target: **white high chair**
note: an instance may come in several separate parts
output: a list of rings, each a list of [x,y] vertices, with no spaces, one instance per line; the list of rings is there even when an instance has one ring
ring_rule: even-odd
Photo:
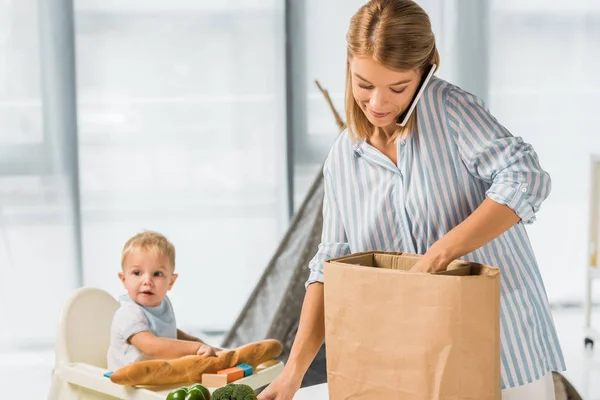
[[[143,388],[122,386],[114,383],[103,375],[108,372],[106,357],[110,339],[110,331],[113,316],[120,304],[107,292],[96,288],[82,288],[77,290],[67,301],[60,317],[56,347],[56,358],[48,400],[104,400],[113,399],[152,400],[164,400],[171,389],[182,385],[171,387],[147,387]],[[255,374],[239,380],[234,383],[244,383],[256,389],[267,385],[280,374],[283,368],[283,363],[279,363]]]

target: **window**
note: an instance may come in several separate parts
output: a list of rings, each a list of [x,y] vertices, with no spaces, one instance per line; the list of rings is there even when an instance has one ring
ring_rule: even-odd
[[[0,348],[33,347],[52,343],[60,309],[66,296],[75,286],[76,250],[72,193],[67,172],[61,166],[61,152],[56,148],[59,138],[46,134],[43,127],[41,68],[38,22],[38,2],[31,0],[0,2],[0,127],[0,238],[0,319],[5,322],[0,332]]]
[[[153,1],[104,2],[106,1],[76,1],[77,76],[85,284],[109,288],[116,295],[123,291],[115,275],[120,265],[120,251],[127,238],[145,228],[165,233],[176,247],[179,278],[171,294],[179,323],[190,329],[225,330],[230,326],[266,266],[287,223],[285,189],[285,133],[283,3],[275,2]]]

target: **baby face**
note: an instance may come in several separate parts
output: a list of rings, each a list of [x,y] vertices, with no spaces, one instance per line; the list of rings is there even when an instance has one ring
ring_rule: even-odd
[[[134,250],[125,257],[123,265],[123,271],[119,273],[119,277],[132,300],[143,306],[150,307],[154,307],[159,306],[169,290],[171,289],[177,277],[174,273],[167,256],[154,251]]]

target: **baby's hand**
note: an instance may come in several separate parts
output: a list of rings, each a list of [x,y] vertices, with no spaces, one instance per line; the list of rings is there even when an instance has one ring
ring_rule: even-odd
[[[196,353],[196,355],[209,356],[216,356],[216,352],[214,348],[209,345],[205,344],[202,344],[199,348]]]

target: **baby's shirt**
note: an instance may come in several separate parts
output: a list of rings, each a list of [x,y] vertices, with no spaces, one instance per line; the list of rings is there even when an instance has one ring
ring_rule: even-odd
[[[167,295],[158,307],[145,307],[137,304],[126,294],[119,297],[120,307],[116,312],[112,320],[110,343],[107,357],[108,369],[112,371],[134,362],[146,360],[151,358],[143,353],[128,341],[131,336],[144,331],[149,331],[158,337],[177,339],[177,331],[175,317],[172,305]]]

